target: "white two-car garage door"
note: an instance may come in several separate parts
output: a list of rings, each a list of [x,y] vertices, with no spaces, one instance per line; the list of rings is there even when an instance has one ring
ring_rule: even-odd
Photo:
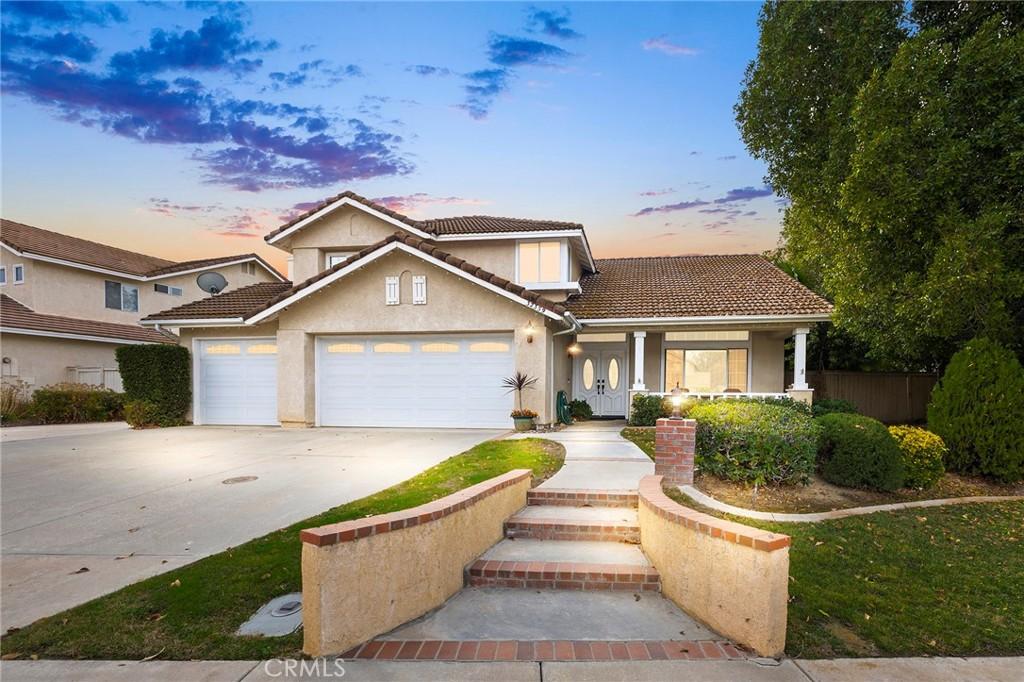
[[[278,425],[277,406],[277,346],[274,338],[247,338],[243,339],[219,339],[201,340],[197,342],[198,366],[198,422],[204,424],[252,425]]]
[[[372,337],[322,337],[317,340],[317,422],[323,426],[472,427],[500,428],[510,426],[509,413],[513,406],[513,398],[500,383],[514,371],[512,335],[499,335]]]

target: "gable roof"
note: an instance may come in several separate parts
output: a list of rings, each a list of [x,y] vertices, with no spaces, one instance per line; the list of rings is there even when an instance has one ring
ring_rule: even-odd
[[[262,258],[253,253],[178,262],[131,251],[9,220],[4,219],[0,221],[0,242],[21,254],[41,257],[124,275],[136,279],[150,279],[214,266],[225,263],[245,262],[251,260],[257,261],[275,277],[283,281],[284,277]]]
[[[148,316],[143,322],[157,323],[163,320],[239,319],[251,324],[270,315],[275,308],[287,305],[340,278],[374,256],[396,248],[420,257],[432,259],[439,265],[491,289],[517,300],[530,307],[548,312],[551,316],[560,318],[567,312],[565,307],[510,281],[441,250],[428,241],[411,235],[396,232],[312,277],[291,287],[275,284],[256,285],[218,295]]]
[[[566,300],[566,307],[581,321],[605,319],[670,318],[750,316],[826,316],[833,310],[830,303],[786,274],[759,254],[600,259],[596,261],[598,272],[581,278],[581,291]]]
[[[26,333],[32,335],[53,336],[65,338],[86,338],[92,340],[109,340],[113,342],[146,343],[177,343],[176,339],[172,336],[136,325],[112,323],[36,313],[31,309],[5,294],[0,294],[0,328],[6,333]]]
[[[201,299],[152,314],[144,318],[143,322],[158,322],[165,320],[237,319],[241,321],[268,300],[292,288],[291,281],[258,283]]]
[[[421,220],[416,220],[351,191],[345,191],[326,199],[266,235],[265,240],[271,244],[284,236],[301,228],[318,214],[333,206],[357,203],[390,219],[402,227],[408,228],[420,237],[474,234],[488,234],[577,230],[583,231],[582,223],[475,215]]]

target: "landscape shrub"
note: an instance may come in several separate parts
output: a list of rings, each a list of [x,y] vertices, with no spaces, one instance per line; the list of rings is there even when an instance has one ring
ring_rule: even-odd
[[[146,344],[119,347],[116,352],[117,359],[125,391],[125,399],[130,402],[145,401],[155,406],[156,414],[153,424],[164,426],[183,424],[191,402],[191,360],[189,351],[184,347],[168,344]]]
[[[28,397],[28,386],[22,380],[5,380],[0,383],[0,421],[7,423],[24,419],[28,415],[31,403]]]
[[[813,416],[817,417],[835,413],[846,413],[857,414],[858,410],[855,404],[849,401],[841,399],[823,399],[814,401],[812,408],[812,412]]]
[[[575,399],[571,401],[569,405],[572,417],[574,421],[583,421],[591,419],[593,416],[593,412],[591,407],[584,399]]]
[[[111,390],[86,384],[62,383],[40,388],[33,395],[28,411],[31,417],[44,424],[111,421],[123,418],[124,395]]]
[[[162,426],[160,408],[154,403],[144,400],[136,400],[127,402],[124,407],[124,416],[127,423],[134,428],[144,428],[158,426]]]
[[[656,395],[649,395],[639,394],[633,397],[629,421],[630,426],[655,426],[658,418],[671,416],[672,411],[671,404],[667,399]]]
[[[923,489],[931,488],[940,480],[945,472],[944,462],[946,454],[946,446],[939,436],[925,429],[911,426],[891,426],[887,429],[896,441],[902,454],[904,470],[904,487]]]
[[[902,487],[904,480],[904,468],[900,448],[885,426],[881,422],[865,416],[845,413],[832,413],[814,420],[823,428],[818,453],[818,464],[821,475],[829,482],[842,486],[892,491]]]
[[[947,448],[946,465],[949,470],[989,476],[1004,482],[1015,482],[1024,478],[1024,367],[1011,351],[990,340],[978,338],[971,341],[953,356],[942,377],[933,390],[928,410],[928,427],[942,438]]]
[[[819,430],[810,417],[789,405],[749,400],[699,401],[689,408],[688,417],[697,420],[696,451],[696,465],[700,470],[729,480],[756,483],[807,483],[813,473]]]
[[[732,402],[741,402],[762,404],[779,406],[793,410],[808,416],[812,415],[812,407],[803,401],[794,400],[792,397],[750,396],[727,399]]]

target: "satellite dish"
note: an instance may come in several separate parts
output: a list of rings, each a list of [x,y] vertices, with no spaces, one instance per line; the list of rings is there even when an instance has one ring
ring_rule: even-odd
[[[216,294],[225,289],[228,283],[224,276],[217,272],[207,272],[199,275],[196,281],[199,288],[208,293],[212,294]]]

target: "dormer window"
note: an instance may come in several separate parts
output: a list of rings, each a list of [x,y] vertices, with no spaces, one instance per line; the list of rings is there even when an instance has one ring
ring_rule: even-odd
[[[568,277],[567,266],[567,247],[564,242],[556,240],[550,241],[539,241],[519,242],[518,246],[517,271],[517,281],[521,284],[553,284],[567,281]]]
[[[356,253],[357,252],[347,251],[345,252],[328,252],[326,255],[326,268],[329,269],[338,264],[343,262]]]

